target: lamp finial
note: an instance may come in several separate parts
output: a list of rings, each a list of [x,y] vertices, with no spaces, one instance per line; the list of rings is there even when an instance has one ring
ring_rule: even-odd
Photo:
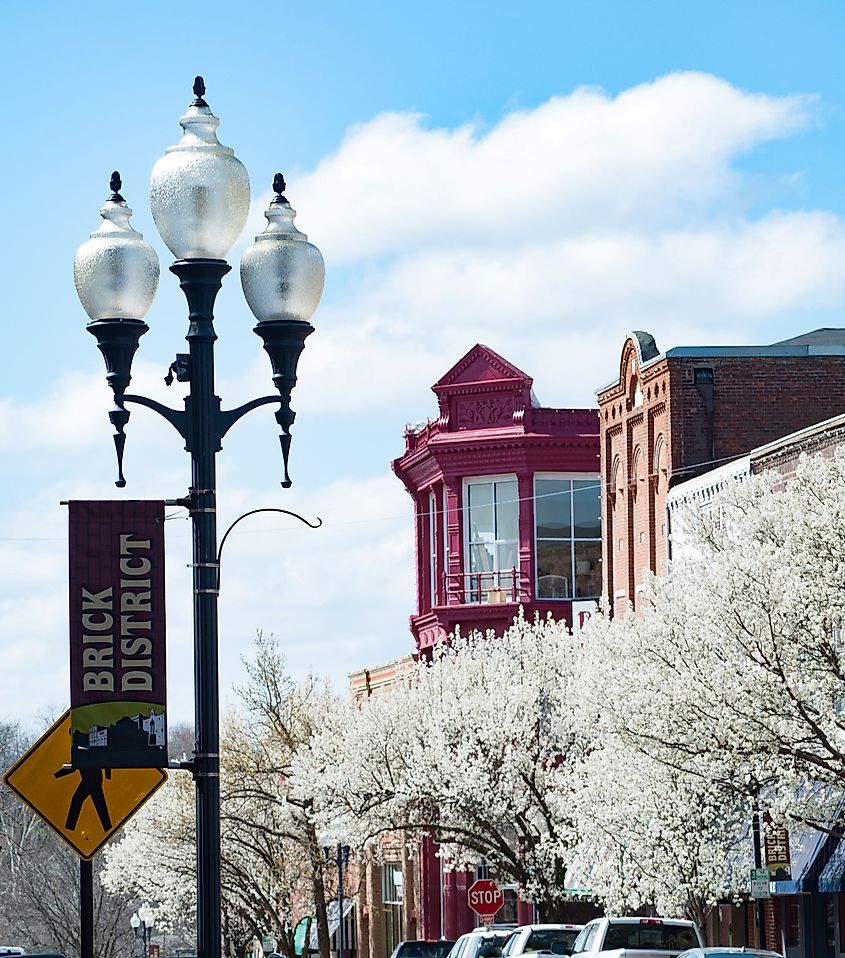
[[[272,187],[274,192],[279,195],[283,194],[283,193],[286,188],[286,183],[282,173],[279,172],[275,174]]]
[[[121,196],[120,191],[122,187],[122,181],[119,171],[113,171],[110,179],[109,186],[112,192],[111,200],[116,201],[121,201],[125,202],[124,198]]]
[[[194,80],[193,91],[196,98],[192,105],[193,106],[209,106],[204,99],[206,88],[204,80],[202,76],[197,75]]]

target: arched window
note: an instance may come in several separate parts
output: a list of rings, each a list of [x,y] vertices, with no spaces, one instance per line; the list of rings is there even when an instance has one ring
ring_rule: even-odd
[[[641,447],[637,446],[634,451],[632,459],[632,465],[631,482],[633,494],[636,498],[638,481],[643,478],[643,459]]]
[[[652,471],[653,477],[653,487],[656,494],[660,486],[665,457],[664,452],[665,442],[662,433],[657,438],[655,444],[653,458],[653,467]]]

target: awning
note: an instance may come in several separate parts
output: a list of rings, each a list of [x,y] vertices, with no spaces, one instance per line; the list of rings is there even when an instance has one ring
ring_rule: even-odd
[[[338,919],[338,901],[335,899],[328,902],[326,906],[328,928],[330,940],[334,937],[338,929],[340,923]],[[316,919],[314,919],[311,925],[309,946],[312,951],[318,951],[317,924]],[[345,919],[354,907],[354,901],[345,898],[344,902],[343,913]]]
[[[819,878],[839,840],[825,833],[807,826],[792,826],[790,830],[791,872],[792,878],[788,881],[771,882],[772,893],[778,895],[791,895],[812,892],[820,889]]]
[[[618,862],[616,857],[606,845],[599,849],[589,848],[582,848],[576,851],[565,873],[564,886],[567,896],[591,898],[595,896],[594,887],[603,885],[602,879],[607,877]]]
[[[845,891],[845,840],[839,839],[830,857],[824,867],[819,877],[818,884],[819,891],[832,893]]]

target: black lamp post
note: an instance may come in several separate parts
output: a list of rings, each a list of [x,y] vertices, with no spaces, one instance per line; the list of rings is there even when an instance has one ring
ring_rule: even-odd
[[[336,864],[337,870],[337,892],[338,914],[337,947],[337,958],[344,958],[345,947],[344,922],[343,908],[344,904],[343,886],[344,872],[348,866],[350,848],[346,845],[338,844],[334,856],[330,846],[323,846],[324,859],[328,863]]]
[[[152,935],[152,929],[154,925],[154,917],[150,908],[146,905],[142,905],[130,918],[130,924],[133,930],[134,941],[136,944],[140,930],[143,946],[143,952],[144,958],[148,958],[149,952],[149,945]]]
[[[260,397],[231,410],[223,410],[214,385],[214,301],[230,266],[224,259],[244,227],[250,203],[248,174],[232,150],[220,144],[215,133],[219,122],[206,104],[202,77],[194,83],[195,98],[181,122],[184,137],[154,165],[151,186],[151,208],[158,231],[177,260],[169,269],[178,277],[189,306],[188,353],[178,354],[165,380],[191,383],[182,411],[143,396],[128,394],[132,360],[141,336],[149,328],[143,320],[155,294],[160,273],[156,254],[128,222],[132,213],[120,193],[120,176],[113,173],[110,195],[100,212],[104,222],[77,251],[74,267],[77,290],[104,358],[116,405],[108,415],[114,426],[119,488],[124,486],[123,457],[129,402],[145,406],[162,415],[183,438],[192,463],[191,485],[186,497],[177,501],[190,511],[193,530],[193,579],[196,749],[189,764],[196,782],[197,894],[197,944],[199,958],[219,958],[221,947],[218,637],[217,602],[216,455],[229,428],[252,408],[276,403],[284,468],[283,487],[289,487],[288,464],[291,426],[295,415],[289,406],[298,363],[323,288],[324,268],[321,254],[293,224],[295,213],[283,195],[285,183],[277,173],[265,230],[243,254],[240,272],[245,297],[258,322],[255,328],[271,360],[273,382],[280,394]]]

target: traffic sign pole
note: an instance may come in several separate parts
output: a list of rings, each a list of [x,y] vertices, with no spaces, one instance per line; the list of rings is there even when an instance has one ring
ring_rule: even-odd
[[[80,958],[94,958],[94,914],[93,891],[93,867],[91,859],[80,858]]]

